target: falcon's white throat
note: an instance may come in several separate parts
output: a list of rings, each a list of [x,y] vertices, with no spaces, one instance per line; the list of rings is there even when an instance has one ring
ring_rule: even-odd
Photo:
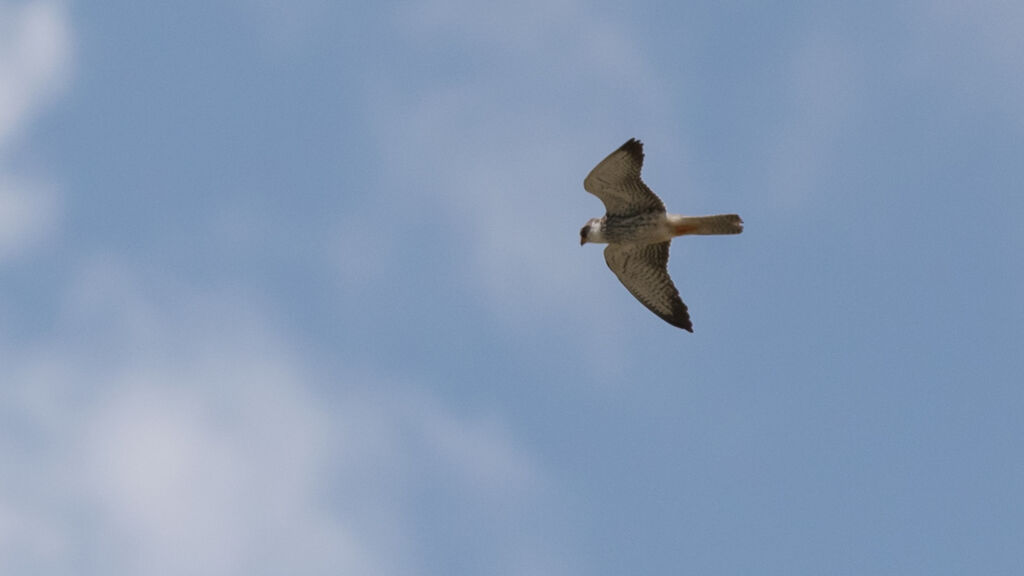
[[[602,224],[602,218],[591,218],[581,230],[581,246],[587,243],[608,243],[608,240],[604,236]]]

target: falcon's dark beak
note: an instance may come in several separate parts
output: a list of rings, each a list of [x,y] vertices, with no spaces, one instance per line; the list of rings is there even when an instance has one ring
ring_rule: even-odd
[[[585,237],[581,236],[580,243],[581,247],[582,246],[586,243],[586,241]]]

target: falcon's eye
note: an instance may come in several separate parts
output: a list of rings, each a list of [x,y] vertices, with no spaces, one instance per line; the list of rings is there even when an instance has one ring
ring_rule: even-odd
[[[580,234],[581,238],[585,239],[587,237],[589,229],[589,225],[588,225],[586,226],[585,226],[581,229]]]

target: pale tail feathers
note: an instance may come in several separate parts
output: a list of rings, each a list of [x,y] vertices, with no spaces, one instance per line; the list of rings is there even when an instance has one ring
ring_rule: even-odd
[[[743,232],[743,221],[738,215],[734,214],[693,217],[680,217],[673,222],[674,235],[720,235],[737,234]]]

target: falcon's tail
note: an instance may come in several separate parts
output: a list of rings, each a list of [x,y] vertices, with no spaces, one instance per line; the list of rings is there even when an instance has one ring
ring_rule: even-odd
[[[737,234],[743,232],[743,221],[737,214],[718,215],[694,217],[677,217],[672,220],[674,236],[689,235],[718,235]]]

